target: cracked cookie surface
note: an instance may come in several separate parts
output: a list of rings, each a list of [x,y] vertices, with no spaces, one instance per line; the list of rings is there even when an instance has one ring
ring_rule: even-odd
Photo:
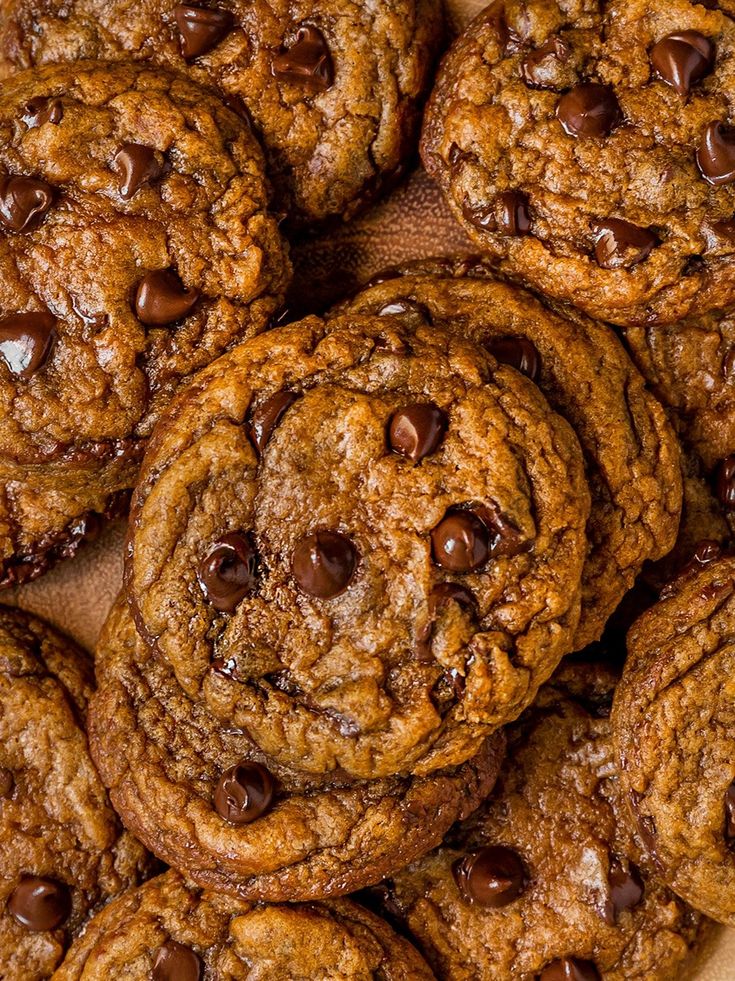
[[[637,822],[653,868],[686,900],[718,921],[735,926],[735,764],[732,744],[735,725],[735,648],[732,637],[735,614],[735,559],[718,557],[715,549],[708,561],[696,563],[666,589],[661,600],[635,623],[628,635],[628,657],[623,677],[616,693],[612,718],[622,783],[632,813]]]
[[[264,329],[286,289],[289,267],[274,217],[269,216],[262,154],[246,126],[229,108],[187,79],[141,65],[84,64],[51,66],[4,81],[0,102],[0,548],[0,580],[17,581],[42,571],[48,551],[73,545],[76,522],[109,509],[116,493],[133,485],[144,442],[156,417],[183,381],[238,340]]]
[[[142,847],[119,823],[89,754],[83,724],[93,685],[92,664],[83,654],[44,623],[20,611],[0,607],[0,945],[0,960],[3,981],[44,981],[61,961],[69,942],[79,934],[89,916],[111,898],[141,880],[151,861]]]
[[[473,22],[445,59],[426,116],[421,150],[427,170],[442,186],[454,212],[469,234],[503,269],[553,297],[573,303],[597,318],[620,324],[669,322],[735,301],[735,236],[732,218],[735,207],[735,137],[732,130],[735,23],[728,5],[673,0],[663,5],[653,0],[496,0]]]
[[[442,847],[389,880],[375,894],[409,931],[438,976],[467,981],[480,977],[529,981],[571,978],[583,981],[679,978],[701,928],[701,918],[640,867],[639,846],[629,835],[618,788],[608,712],[615,678],[603,668],[568,666],[540,691],[536,704],[508,731],[509,754],[493,793],[467,821],[451,831]]]
[[[355,781],[342,771],[313,777],[282,766],[259,752],[243,727],[214,718],[202,701],[186,697],[171,671],[140,639],[122,597],[110,615],[97,651],[98,690],[90,713],[90,740],[95,759],[114,805],[126,823],[156,855],[201,885],[246,899],[285,902],[339,896],[372,883],[434,847],[455,820],[467,815],[492,786],[505,748],[502,732],[488,738],[473,761],[420,778],[400,777]]]
[[[145,0],[134,5],[123,0],[5,0],[0,31],[0,71],[91,57],[107,60],[138,58],[191,74],[198,83],[218,87],[225,95],[242,101],[262,139],[281,208],[304,221],[351,214],[364,202],[369,202],[412,153],[421,105],[442,34],[441,8],[437,0],[385,0],[379,4],[339,0],[325,2],[274,0],[252,3],[241,0],[218,0],[217,5],[186,5],[167,0]]]
[[[589,498],[579,444],[568,424],[551,410],[536,386],[474,344],[416,321],[410,314],[383,317],[349,314],[326,322],[313,317],[246,342],[203,372],[157,427],[134,499],[126,569],[128,592],[138,629],[173,669],[182,688],[224,722],[245,728],[263,751],[285,765],[318,775],[342,769],[355,778],[426,773],[469,759],[489,733],[520,713],[572,645],[579,615]]]
[[[531,294],[493,276],[490,266],[474,259],[417,262],[376,277],[382,281],[363,290],[348,306],[352,311],[371,315],[405,306],[440,330],[458,334],[484,346],[496,357],[519,369],[538,384],[554,410],[566,418],[577,434],[583,449],[593,505],[587,530],[591,548],[584,568],[582,617],[574,641],[577,650],[598,639],[608,619],[634,581],[646,560],[664,557],[675,543],[681,507],[680,455],[675,437],[660,405],[646,389],[645,383],[611,329],[569,310],[564,317]]]

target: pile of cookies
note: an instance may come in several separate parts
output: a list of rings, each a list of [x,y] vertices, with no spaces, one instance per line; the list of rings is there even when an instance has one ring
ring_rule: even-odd
[[[7,588],[33,579],[72,554],[106,517],[128,513],[124,583],[91,659],[48,626],[18,609],[0,608],[0,973],[4,981],[195,981],[320,979],[581,981],[686,978],[715,921],[735,927],[735,561],[728,549],[735,501],[735,128],[735,7],[727,0],[494,0],[435,65],[445,34],[436,0],[172,4],[164,0],[3,0],[0,20],[0,580]],[[422,122],[421,157],[479,254],[398,264],[328,310],[294,321],[289,241],[357,214],[409,166]]]

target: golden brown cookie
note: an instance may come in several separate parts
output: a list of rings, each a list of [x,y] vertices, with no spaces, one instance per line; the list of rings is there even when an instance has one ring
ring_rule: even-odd
[[[185,78],[140,64],[81,63],[71,66],[51,66],[5,81],[0,94],[0,584],[10,584],[39,575],[53,559],[69,553],[95,522],[95,516],[115,509],[121,493],[133,487],[144,443],[154,420],[182,382],[238,340],[264,329],[281,300],[289,278],[289,265],[274,218],[269,213],[261,150],[241,119],[212,95]]]

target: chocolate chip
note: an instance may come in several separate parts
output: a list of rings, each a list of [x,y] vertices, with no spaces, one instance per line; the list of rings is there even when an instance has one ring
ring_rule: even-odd
[[[735,346],[731,346],[726,353],[723,359],[722,368],[722,373],[724,378],[729,381],[735,380]]]
[[[268,770],[257,762],[243,761],[227,769],[219,779],[214,795],[214,805],[219,815],[228,822],[236,825],[249,823],[263,816],[271,808],[274,789],[273,778]]]
[[[608,875],[610,894],[610,900],[606,907],[605,918],[609,925],[614,925],[621,913],[638,905],[643,898],[644,890],[644,884],[638,868],[632,863],[628,863],[627,870],[617,858],[611,857]]]
[[[652,231],[620,219],[610,218],[594,223],[592,229],[596,239],[595,246],[595,256],[598,263],[602,268],[612,270],[623,268],[630,268],[645,260],[659,241],[658,236]]]
[[[465,199],[462,205],[462,211],[466,220],[476,227],[484,231],[496,231],[498,227],[495,204],[475,206],[469,200]]]
[[[595,965],[591,961],[572,957],[563,957],[550,963],[540,972],[539,981],[600,981],[601,977]]]
[[[417,635],[416,653],[419,660],[428,661],[432,660],[431,647],[431,640],[437,618],[442,609],[446,608],[450,603],[454,602],[467,609],[475,609],[477,604],[476,598],[472,592],[464,587],[454,583],[445,582],[436,584],[432,589],[427,602],[428,612],[427,622]]]
[[[200,564],[197,574],[198,579],[207,601],[219,612],[232,613],[243,598],[254,591],[257,581],[257,552],[249,536],[241,533],[228,533],[212,546]]]
[[[501,908],[511,903],[521,895],[527,884],[527,879],[524,865],[519,855],[512,849],[502,846],[489,846],[470,856],[466,856],[453,864],[452,871],[455,882],[461,895],[466,902],[489,908]]]
[[[260,403],[252,413],[247,431],[249,438],[259,457],[261,456],[274,430],[287,410],[300,397],[295,393],[286,390],[282,390]]]
[[[735,129],[727,126],[718,121],[713,121],[707,127],[702,137],[696,156],[698,166],[705,180],[714,185],[728,184],[735,181]]]
[[[388,429],[388,442],[392,451],[414,462],[418,461],[436,452],[443,441],[448,427],[448,416],[433,403],[413,403],[396,411],[391,418]]]
[[[203,970],[202,962],[199,956],[190,948],[172,940],[169,940],[158,949],[153,963],[152,976],[153,981],[198,981],[202,978]]]
[[[8,769],[0,766],[0,799],[6,799],[11,796],[14,788],[14,778],[13,773]]]
[[[50,98],[39,96],[31,99],[24,105],[22,120],[29,129],[39,127],[47,123],[57,125],[62,121],[64,113],[62,101],[58,98]]]
[[[190,313],[199,298],[199,292],[193,288],[186,289],[179,277],[170,269],[150,272],[138,283],[135,299],[135,311],[141,322],[148,326],[164,326],[172,324],[182,319]]]
[[[697,31],[688,30],[668,35],[654,45],[650,53],[650,61],[657,74],[681,96],[687,96],[695,83],[701,80],[712,71],[715,60],[715,47],[712,41]]]
[[[731,455],[720,462],[717,468],[716,475],[716,495],[721,505],[728,511],[735,511],[735,455]]]
[[[14,176],[0,179],[0,222],[11,231],[24,232],[37,228],[53,204],[55,190],[46,182],[35,178]]]
[[[429,312],[422,304],[408,298],[403,298],[388,302],[376,311],[377,316],[400,316],[413,315],[415,319],[430,323],[431,319]]]
[[[621,118],[620,108],[616,97],[611,87],[595,83],[582,83],[563,95],[559,101],[557,109],[557,118],[568,135],[580,138],[601,138],[608,135]]]
[[[113,167],[120,176],[119,192],[123,200],[130,200],[144,184],[157,180],[162,174],[163,168],[156,155],[155,149],[151,147],[133,143],[124,143],[118,151],[113,162]]]
[[[180,36],[180,51],[185,60],[190,61],[208,52],[218,45],[232,29],[234,22],[232,12],[219,8],[205,8],[189,5],[179,4],[174,7],[174,16]]]
[[[487,340],[484,346],[497,361],[511,366],[535,382],[539,377],[541,365],[540,356],[535,346],[528,338],[519,336],[508,336]]]
[[[452,572],[463,573],[474,571],[484,565],[490,557],[490,545],[488,529],[483,521],[470,510],[452,508],[431,532],[432,556],[437,565]]]
[[[497,224],[500,231],[507,235],[515,237],[521,237],[529,234],[531,230],[531,220],[528,196],[518,191],[509,191],[500,195],[498,200],[497,219]]]
[[[665,599],[675,594],[681,583],[698,574],[704,567],[722,558],[724,553],[722,545],[714,540],[702,540],[697,544],[691,557],[677,572],[673,579],[660,590],[660,598]]]
[[[15,888],[8,901],[8,910],[18,923],[32,931],[48,931],[58,927],[69,917],[71,910],[71,898],[67,886],[52,880],[35,876],[28,876],[23,878]]]
[[[274,76],[293,81],[307,82],[319,89],[326,90],[332,85],[334,78],[334,69],[329,49],[322,32],[312,25],[304,25],[299,29],[296,40],[289,48],[274,56],[272,63],[272,72]]]
[[[728,845],[732,849],[735,845],[735,779],[729,786],[725,794],[724,804],[725,812],[725,838]]]
[[[521,63],[520,70],[524,82],[532,88],[541,89],[553,89],[557,87],[557,76],[559,65],[566,63],[569,59],[571,52],[569,45],[559,37],[552,37],[545,43],[528,54]]]
[[[297,544],[293,553],[291,567],[293,575],[302,591],[312,596],[323,599],[333,598],[346,590],[353,578],[358,562],[358,553],[353,543],[344,535],[338,532],[323,530],[307,535]]]
[[[41,368],[48,358],[54,341],[56,318],[48,312],[31,312],[10,315],[0,319],[0,356],[5,362],[11,373],[22,378],[28,378]]]
[[[498,36],[500,47],[504,55],[506,56],[515,52],[521,47],[522,40],[519,34],[508,25],[505,6],[502,2],[496,2],[489,13],[487,24],[495,30]]]

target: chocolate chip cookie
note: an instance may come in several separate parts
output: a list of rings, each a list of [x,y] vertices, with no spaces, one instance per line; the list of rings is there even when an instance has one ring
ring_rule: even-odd
[[[735,616],[735,560],[713,548],[699,553],[696,561],[663,593],[662,600],[635,623],[628,636],[628,660],[616,695],[612,717],[622,784],[654,868],[673,890],[699,910],[724,923],[735,925],[735,756],[732,745],[735,728],[735,649],[732,639]]]
[[[422,777],[403,776],[357,781],[337,767],[315,777],[281,765],[258,751],[243,724],[215,718],[201,699],[187,698],[168,665],[153,654],[137,635],[126,604],[122,599],[111,613],[99,645],[97,666],[99,687],[90,712],[90,739],[93,753],[114,805],[128,826],[159,857],[201,885],[251,900],[294,901],[341,895],[373,883],[436,846],[453,822],[471,811],[493,786],[504,749],[502,732],[488,738],[472,761]],[[227,678],[231,668],[224,663],[217,668]]]
[[[434,975],[410,943],[398,935],[382,920],[354,902],[341,900],[305,905],[255,905],[187,885],[176,872],[168,872],[119,898],[97,916],[69,953],[53,981],[106,981],[124,976],[129,981],[198,981],[205,977],[214,981],[243,981],[260,978],[276,981],[295,981],[299,979],[359,981],[376,978],[388,981],[432,981]]]
[[[201,373],[156,430],[134,499],[126,569],[129,596],[140,633],[172,668],[181,687],[227,725],[242,726],[263,751],[283,764],[314,775],[343,770],[352,777],[369,779],[397,774],[425,774],[470,759],[488,734],[521,712],[572,645],[579,616],[589,499],[579,443],[568,424],[551,410],[534,383],[464,338],[437,330],[409,311],[381,317],[346,314],[326,322],[314,316],[246,342]]]
[[[48,67],[4,81],[0,95],[0,583],[14,583],[40,574],[54,557],[69,553],[98,515],[118,507],[120,493],[133,486],[144,442],[157,416],[184,379],[237,341],[265,328],[287,285],[289,265],[275,219],[269,215],[261,151],[240,117],[188,79],[142,65],[81,64]]]
[[[600,674],[601,669],[577,666],[572,670],[593,672],[593,677],[566,684],[563,676],[541,690],[537,703],[508,731],[509,753],[494,793],[471,818],[451,832],[442,848],[395,876],[376,892],[391,913],[405,923],[437,975],[457,981],[474,981],[478,978],[512,978],[516,981],[622,981],[678,978],[700,931],[700,918],[640,867],[637,844],[628,833],[619,797],[608,716],[613,679]]]
[[[190,74],[197,82],[219,88],[252,121],[265,146],[270,170],[284,212],[303,223],[352,213],[379,193],[381,186],[393,179],[413,150],[420,110],[442,33],[440,0],[383,0],[378,4],[340,0],[309,2],[226,0],[191,5],[162,0],[133,3],[121,0],[5,0],[0,28],[0,71],[91,57],[109,60],[137,58]]]
[[[43,981],[59,964],[71,939],[79,933],[90,914],[113,896],[139,881],[149,862],[144,850],[120,825],[91,760],[82,726],[93,682],[92,667],[83,654],[44,623],[19,611],[0,607],[0,909],[0,973],[5,981]]]
[[[735,20],[724,4],[649,0],[572,0],[495,0],[471,25],[446,57],[427,112],[421,150],[427,170],[441,184],[454,212],[469,233],[503,270],[524,280],[550,296],[574,303],[595,317],[619,324],[668,322],[735,302],[735,153],[733,63],[735,52]]]
[[[566,318],[526,291],[493,277],[489,264],[472,259],[427,261],[387,272],[349,304],[355,312],[379,314],[403,309],[441,330],[455,332],[485,346],[496,359],[513,366],[539,385],[552,407],[571,423],[584,450],[593,505],[587,531],[591,547],[584,570],[582,618],[574,640],[577,650],[599,639],[606,622],[636,578],[645,560],[662,558],[675,544],[681,506],[680,456],[676,439],[660,405],[649,392],[614,333],[608,327],[568,311]]]

